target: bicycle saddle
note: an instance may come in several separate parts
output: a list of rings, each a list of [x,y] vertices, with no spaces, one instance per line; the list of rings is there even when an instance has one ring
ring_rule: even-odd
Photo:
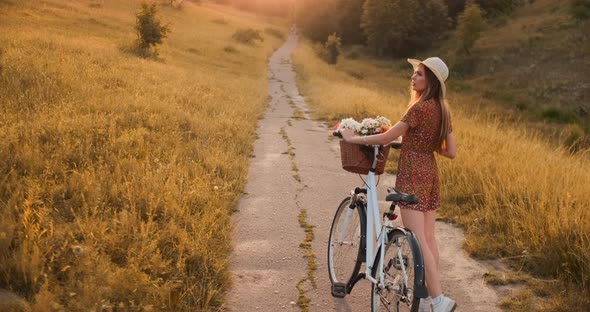
[[[392,201],[396,203],[401,202],[405,202],[409,204],[417,204],[418,202],[418,197],[412,194],[407,194],[399,191],[392,187],[391,187],[386,190],[390,193],[386,196],[386,201]],[[393,191],[394,193],[391,192]]]

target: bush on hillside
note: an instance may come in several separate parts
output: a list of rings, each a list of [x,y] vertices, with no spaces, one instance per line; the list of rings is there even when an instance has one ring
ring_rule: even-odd
[[[551,107],[551,108],[544,109],[540,114],[542,119],[554,122],[561,123],[569,123],[574,121],[575,120],[575,116],[570,112],[566,111],[562,109],[556,108]]]
[[[157,49],[157,45],[162,44],[162,40],[167,37],[168,33],[170,32],[170,28],[169,24],[163,25],[158,15],[158,8],[156,3],[147,4],[145,1],[141,3],[140,11],[136,15],[136,24],[135,28],[137,33],[138,41],[137,48],[137,54],[143,57],[156,56],[158,55]]]
[[[279,39],[284,40],[286,36],[285,37],[285,33],[278,29],[269,27],[267,28],[265,28],[264,32]]]
[[[239,29],[232,35],[232,39],[233,39],[240,43],[249,45],[253,45],[258,41],[262,42],[264,40],[259,30],[257,30],[250,28],[246,28],[248,29]]]
[[[563,130],[563,134],[565,137],[563,144],[565,148],[571,152],[575,152],[581,149],[583,145],[584,130],[580,126],[576,124],[570,124]]]
[[[324,45],[322,51],[320,55],[325,62],[329,64],[336,64],[339,56],[341,52],[341,38],[334,33],[328,36],[327,40]]]
[[[179,9],[182,9],[183,3],[184,5],[185,0],[166,0],[166,4],[171,7]]]
[[[571,0],[570,5],[570,12],[575,19],[580,20],[585,20],[589,18],[590,18],[590,0]]]
[[[463,13],[459,16],[456,34],[462,49],[466,54],[470,54],[471,49],[480,36],[482,31],[485,29],[485,22],[482,17],[480,7],[475,2],[469,2]]]
[[[237,53],[238,51],[234,46],[230,45],[223,47],[223,51],[229,53]]]

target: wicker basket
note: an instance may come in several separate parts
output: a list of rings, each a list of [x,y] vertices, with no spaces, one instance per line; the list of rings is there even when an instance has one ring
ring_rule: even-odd
[[[340,145],[342,168],[347,171],[359,174],[368,174],[369,170],[371,167],[373,159],[373,147],[364,145],[349,143],[341,139]],[[378,162],[375,174],[378,175],[383,173],[389,152],[389,148],[384,148],[378,156]]]

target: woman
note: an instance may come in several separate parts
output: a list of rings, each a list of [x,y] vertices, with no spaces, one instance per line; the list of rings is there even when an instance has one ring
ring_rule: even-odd
[[[446,90],[444,82],[448,76],[448,67],[439,57],[432,57],[423,61],[408,59],[415,69],[412,77],[410,106],[403,118],[385,133],[368,136],[355,136],[353,130],[345,129],[341,131],[344,140],[355,144],[384,145],[403,135],[403,145],[400,155],[396,188],[402,192],[416,194],[420,203],[413,205],[400,205],[403,225],[412,230],[417,237],[423,253],[426,272],[426,285],[431,298],[433,311],[455,311],[456,302],[442,294],[439,270],[439,254],[435,236],[435,210],[439,207],[440,199],[438,171],[434,151],[453,160],[456,154],[455,138],[452,131],[449,109],[445,101]],[[421,301],[420,310],[429,309],[429,299]]]

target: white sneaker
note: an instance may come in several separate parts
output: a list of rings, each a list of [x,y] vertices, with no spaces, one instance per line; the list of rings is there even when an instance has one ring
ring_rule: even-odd
[[[429,296],[426,298],[424,298],[420,299],[418,310],[418,312],[430,312],[432,311],[431,306],[432,302],[432,298]]]
[[[433,308],[433,312],[453,312],[457,306],[456,302],[453,300],[443,295],[441,295],[442,297],[440,301],[436,304],[435,304],[433,299],[433,303],[432,306]]]

